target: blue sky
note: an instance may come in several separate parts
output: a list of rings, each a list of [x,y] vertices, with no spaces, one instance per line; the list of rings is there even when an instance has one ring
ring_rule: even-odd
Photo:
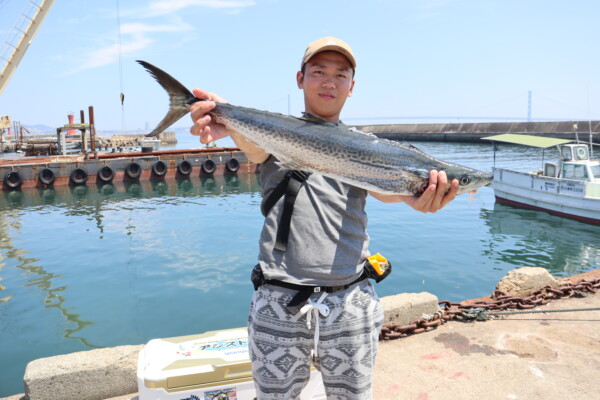
[[[0,113],[26,124],[64,125],[68,113],[94,106],[97,130],[152,128],[163,116],[169,103],[166,94],[134,60],[143,59],[165,70],[189,88],[200,87],[220,94],[232,103],[276,112],[298,114],[303,110],[302,95],[295,85],[295,75],[307,43],[329,34],[344,39],[353,47],[358,63],[354,95],[347,103],[341,118],[349,123],[464,122],[472,120],[527,119],[529,90],[532,94],[532,119],[600,119],[599,29],[600,2],[585,0],[433,0],[411,1],[395,0],[347,1],[327,0],[139,0],[101,1],[57,0],[9,84],[0,96]],[[9,36],[28,0],[0,0],[0,40]],[[121,76],[126,101],[123,110],[120,103]],[[122,76],[119,67],[118,25],[120,29]],[[191,125],[186,115],[175,127]]]

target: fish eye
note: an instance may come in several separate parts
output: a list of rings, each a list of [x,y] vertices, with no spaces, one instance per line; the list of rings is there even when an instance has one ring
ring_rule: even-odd
[[[470,183],[470,180],[469,176],[465,175],[464,175],[459,178],[459,184],[460,186],[464,186]]]

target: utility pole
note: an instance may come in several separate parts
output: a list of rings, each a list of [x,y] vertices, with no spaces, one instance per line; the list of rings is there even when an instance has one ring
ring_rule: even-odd
[[[527,122],[531,122],[531,118],[532,102],[532,92],[533,91],[529,90],[528,95],[528,111]]]

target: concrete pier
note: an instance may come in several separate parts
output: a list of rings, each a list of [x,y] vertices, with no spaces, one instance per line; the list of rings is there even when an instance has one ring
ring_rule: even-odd
[[[582,312],[550,313],[507,316],[485,322],[466,322],[452,321],[423,333],[381,343],[374,375],[372,399],[381,400],[413,399],[417,400],[478,399],[542,400],[551,398],[588,399],[597,398],[597,384],[600,372],[600,309]],[[110,349],[93,350],[31,361],[25,374],[26,394],[15,395],[0,400],[90,399],[137,400],[135,370],[136,354],[142,346],[123,346]],[[382,299],[386,315],[386,322],[394,321],[400,323],[437,311],[437,298],[427,293],[388,296]],[[542,311],[585,308],[600,308],[600,292],[581,298],[560,299],[536,308]],[[508,285],[517,292],[530,289],[535,282],[548,283],[546,270],[539,268],[521,268]],[[600,269],[563,280],[574,284],[583,279],[591,280],[600,278]],[[550,280],[550,286],[561,283]]]

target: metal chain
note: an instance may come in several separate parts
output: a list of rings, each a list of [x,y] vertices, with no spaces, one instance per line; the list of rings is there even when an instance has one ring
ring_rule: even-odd
[[[468,310],[464,310],[463,316],[465,320],[471,320],[484,321],[488,320],[492,317],[507,315],[525,314],[546,313],[569,312],[592,311],[599,311],[600,307],[591,307],[587,308],[578,308],[564,309],[542,310],[527,310],[505,311],[488,311],[483,308],[473,308]]]
[[[380,340],[391,340],[426,331],[434,328],[452,319],[461,320],[487,320],[490,315],[505,315],[511,313],[556,312],[579,311],[587,311],[598,310],[598,308],[568,309],[560,310],[531,310],[534,308],[548,303],[553,300],[572,297],[584,297],[591,293],[596,293],[600,286],[600,278],[593,280],[582,280],[575,284],[568,283],[556,288],[547,286],[537,290],[526,296],[510,296],[496,290],[489,301],[479,301],[466,305],[445,300],[438,303],[442,309],[432,316],[425,316],[403,326],[396,323],[388,323],[383,326],[380,335]],[[504,311],[506,310],[518,310],[516,311]]]

